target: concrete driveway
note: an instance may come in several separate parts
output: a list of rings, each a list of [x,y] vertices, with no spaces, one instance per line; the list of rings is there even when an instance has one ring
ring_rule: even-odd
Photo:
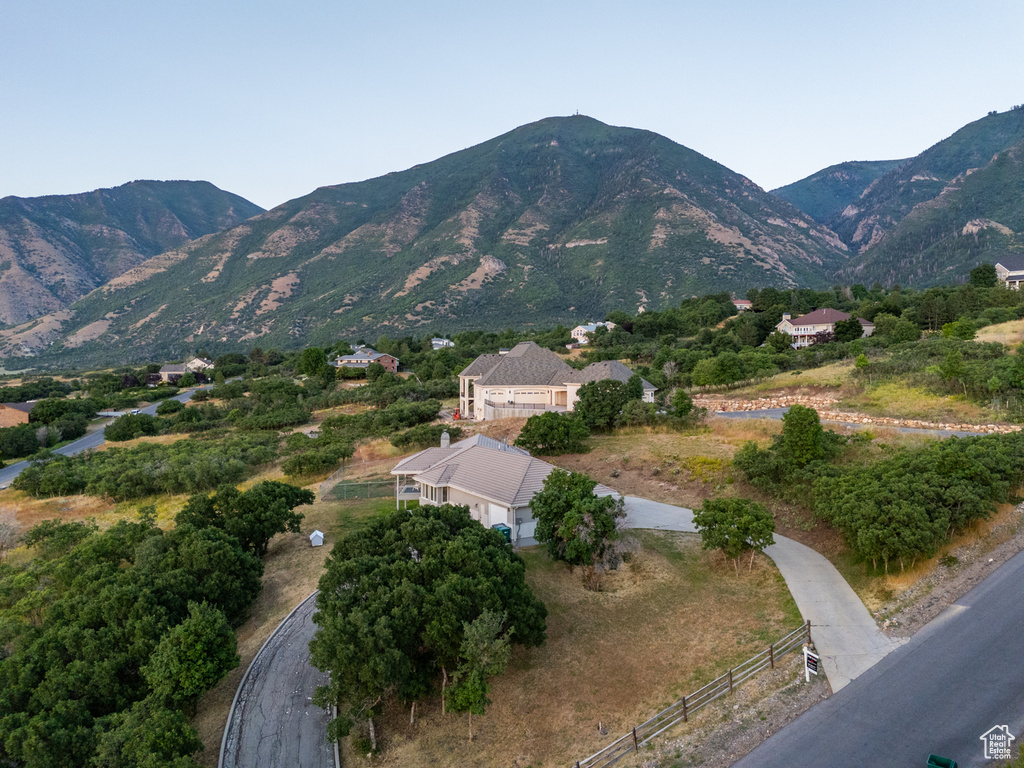
[[[813,639],[822,659],[822,666],[834,691],[838,691],[896,648],[899,644],[883,634],[861,601],[835,567],[823,556],[806,546],[776,533],[775,543],[765,549],[765,554],[772,558],[783,577],[804,619],[811,621]],[[625,528],[696,532],[692,510],[637,497],[624,497],[626,513]]]

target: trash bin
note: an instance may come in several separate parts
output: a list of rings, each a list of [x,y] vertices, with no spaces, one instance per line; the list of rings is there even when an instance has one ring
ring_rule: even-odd
[[[951,759],[934,755],[929,755],[927,764],[927,768],[958,768],[957,763]]]
[[[507,525],[502,523],[499,523],[492,525],[492,528],[500,532],[505,538],[507,542],[511,543],[511,528]]]

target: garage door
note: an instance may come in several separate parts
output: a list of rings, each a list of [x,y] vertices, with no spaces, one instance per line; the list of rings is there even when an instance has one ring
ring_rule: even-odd
[[[536,527],[536,520],[530,520],[519,525],[519,540],[530,538],[533,539]]]

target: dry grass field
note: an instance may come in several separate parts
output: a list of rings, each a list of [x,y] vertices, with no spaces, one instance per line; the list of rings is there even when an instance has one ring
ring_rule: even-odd
[[[869,415],[922,420],[937,423],[963,423],[982,424],[993,423],[999,420],[989,409],[971,401],[961,395],[945,395],[937,394],[899,382],[872,384],[856,394],[849,395],[837,404],[841,407]]]
[[[697,536],[663,532],[641,532],[642,548],[606,580],[602,593],[585,591],[580,575],[563,564],[552,562],[539,547],[524,551],[528,582],[549,609],[547,643],[538,649],[516,649],[509,672],[495,680],[487,715],[473,718],[474,740],[469,743],[466,715],[441,715],[437,698],[418,704],[416,725],[410,725],[408,706],[393,704],[377,726],[383,752],[370,760],[345,746],[344,764],[351,766],[436,766],[443,768],[470,766],[564,766],[597,750],[629,728],[753,654],[800,623],[800,617],[777,570],[766,557],[757,559],[752,573],[742,569],[738,575],[718,554],[701,551]],[[599,723],[609,732],[605,736],[598,732]]]
[[[976,342],[999,342],[1009,346],[1014,346],[1024,341],[1024,320],[1017,320],[988,326],[977,331]]]

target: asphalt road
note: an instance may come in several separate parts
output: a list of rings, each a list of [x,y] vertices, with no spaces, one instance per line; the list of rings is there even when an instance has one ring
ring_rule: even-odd
[[[316,627],[311,620],[316,608],[314,594],[308,598],[283,622],[254,660],[240,686],[235,703],[225,729],[219,768],[335,768],[333,745],[326,740],[326,728],[331,718],[328,712],[312,704],[312,696],[317,686],[326,684],[328,677],[311,665],[308,646]]]
[[[1024,725],[1024,607],[1020,591],[1024,580],[1024,553],[1020,553],[910,639],[836,694],[810,710],[737,763],[733,768],[811,768],[864,766],[874,768],[923,768],[930,753],[953,759],[963,768],[987,765],[980,737],[995,726],[1008,726],[1010,734],[1020,734]]]
[[[98,447],[105,442],[104,434],[105,424],[103,428],[96,431],[53,451],[55,453],[71,456]],[[29,466],[30,461],[21,461],[0,469],[0,485],[5,486],[10,484],[23,470]],[[191,399],[192,393],[196,390],[189,390],[170,399],[186,402]],[[155,415],[159,402],[138,410],[141,413]],[[131,410],[122,412],[122,415],[131,412]]]

